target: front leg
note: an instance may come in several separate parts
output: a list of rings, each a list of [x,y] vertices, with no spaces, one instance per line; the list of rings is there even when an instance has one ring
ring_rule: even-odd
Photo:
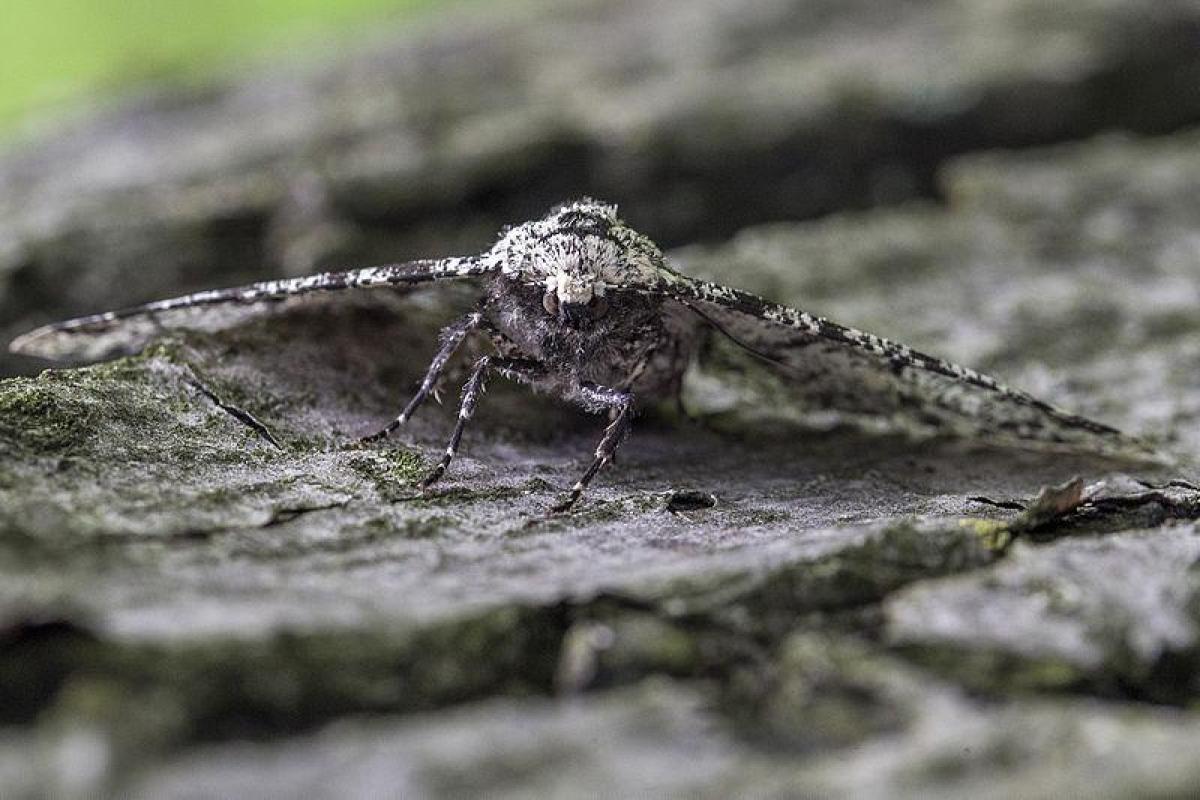
[[[552,508],[550,513],[562,513],[573,507],[599,470],[611,461],[618,447],[630,430],[633,415],[634,395],[629,391],[587,383],[579,385],[578,398],[590,410],[609,409],[614,414],[596,449],[592,463],[572,488],[567,498]]]
[[[430,364],[418,390],[397,417],[381,430],[360,440],[363,443],[374,442],[385,438],[407,422],[419,407],[435,389],[438,381],[447,363],[468,335],[485,323],[483,311],[477,310],[468,314],[443,330],[441,336],[442,344]]]
[[[440,462],[421,483],[421,490],[428,489],[442,477],[456,454],[466,425],[473,415],[479,397],[483,392],[488,371],[494,369],[510,379],[528,383],[534,381],[544,373],[544,368],[536,362],[522,359],[504,358],[488,355],[480,358],[476,361],[467,380],[464,385],[458,414],[449,443]]]

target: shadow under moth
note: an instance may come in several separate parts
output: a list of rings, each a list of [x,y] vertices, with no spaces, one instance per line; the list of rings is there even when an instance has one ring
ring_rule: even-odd
[[[1149,457],[1146,446],[1107,425],[1066,412],[979,372],[921,353],[909,347],[719,284],[687,277],[668,266],[657,245],[623,223],[613,205],[583,198],[557,207],[542,219],[507,228],[490,250],[479,255],[419,261],[262,282],[243,287],[206,291],[45,326],[13,341],[12,351],[49,358],[95,360],[140,348],[161,331],[185,327],[197,313],[219,328],[222,313],[236,319],[250,309],[309,294],[448,281],[475,281],[481,297],[472,310],[443,329],[439,347],[414,395],[390,423],[363,441],[381,440],[405,424],[432,393],[453,356],[468,336],[484,337],[492,346],[469,369],[450,439],[440,460],[421,485],[426,488],[445,475],[492,372],[610,419],[589,466],[553,511],[569,510],[626,437],[639,404],[678,397],[685,373],[711,330],[728,337],[774,371],[804,405],[859,416],[908,420],[910,427],[1015,443]]]

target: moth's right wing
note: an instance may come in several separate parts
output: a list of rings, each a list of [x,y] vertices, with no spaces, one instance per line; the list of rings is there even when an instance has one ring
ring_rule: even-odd
[[[474,277],[493,271],[496,267],[487,257],[457,257],[445,259],[417,261],[295,278],[266,281],[240,287],[206,291],[46,325],[16,339],[8,346],[11,352],[58,360],[94,361],[139,350],[156,336],[171,330],[219,330],[233,326],[285,300],[313,294],[362,288],[399,287],[444,280]]]
[[[1052,449],[1083,450],[1148,461],[1160,461],[1165,457],[1145,443],[1100,422],[1072,414],[979,372],[920,352],[902,344],[848,327],[800,310],[770,302],[741,290],[664,271],[663,285],[652,290],[695,312],[714,328],[759,358],[788,385],[790,394],[806,409],[840,412],[847,419],[881,421],[917,433],[949,433],[998,441],[1037,445]]]

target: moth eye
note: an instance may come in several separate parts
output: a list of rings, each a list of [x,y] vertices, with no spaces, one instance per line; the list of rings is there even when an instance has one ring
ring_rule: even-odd
[[[607,300],[600,296],[594,296],[588,304],[589,310],[593,319],[598,319],[604,316],[609,309],[609,304]]]
[[[559,308],[559,304],[556,292],[552,291],[548,291],[543,295],[542,304],[547,313],[553,316],[557,316]]]

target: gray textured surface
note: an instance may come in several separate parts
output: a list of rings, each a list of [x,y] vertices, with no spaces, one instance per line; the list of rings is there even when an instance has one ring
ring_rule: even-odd
[[[229,332],[170,339],[131,359],[0,382],[0,795],[327,796],[374,792],[437,797],[646,795],[1112,797],[1195,794],[1200,680],[1199,479],[1200,337],[1200,133],[1185,131],[1154,139],[1102,138],[1049,149],[954,158],[942,175],[943,206],[925,202],[743,230],[726,243],[673,250],[678,266],[986,370],[1042,397],[1150,439],[1179,457],[1172,468],[808,425],[776,383],[732,349],[718,347],[686,386],[693,426],[665,407],[638,420],[633,437],[575,515],[546,521],[540,514],[579,474],[602,424],[495,381],[446,483],[425,498],[413,486],[447,437],[453,411],[433,405],[386,447],[348,444],[397,411],[434,348],[435,329],[470,298],[444,291],[311,301]],[[419,254],[482,242],[496,223],[537,211],[565,174],[554,147],[586,145],[589,187],[616,191],[636,225],[687,241],[740,197],[718,174],[680,175],[676,156],[760,180],[777,152],[804,154],[791,168],[846,187],[836,198],[775,185],[746,219],[804,215],[865,200],[865,184],[834,179],[894,168],[874,136],[915,115],[926,138],[893,143],[934,163],[963,148],[1061,137],[1110,124],[1098,108],[1146,131],[1187,119],[1192,98],[1168,81],[1191,63],[1157,27],[1195,14],[1195,4],[1077,3],[1069,14],[1043,2],[896,4],[883,24],[863,5],[809,8],[796,26],[771,23],[788,3],[760,4],[739,36],[703,38],[702,31],[739,29],[712,4],[667,3],[663,27],[635,23],[632,3],[565,13],[574,32],[613,18],[656,43],[657,62],[622,57],[629,73],[605,71],[603,53],[543,43],[498,73],[542,108],[576,115],[533,138],[492,94],[455,89],[426,106],[395,104],[373,83],[316,132],[300,113],[267,115],[245,144],[244,110],[288,80],[296,98],[337,98],[373,65],[411,75],[393,91],[419,99],[435,64],[460,66],[438,79],[482,86],[502,47],[484,22],[399,51],[245,82],[47,138],[3,162],[4,320],[49,315],[239,278],[266,268],[268,250],[294,271],[313,253]],[[314,152],[337,146],[315,183],[333,205],[282,201]],[[284,208],[315,213],[276,239],[301,250],[270,251],[265,233]],[[741,161],[697,148],[722,118]],[[766,142],[742,134],[764,107],[788,122]],[[253,413],[283,445],[276,448],[221,405]],[[1100,103],[1093,93],[1116,82],[1146,90]],[[850,132],[868,137],[831,150],[806,146]],[[154,149],[185,127],[183,158]],[[1039,107],[1044,130],[1004,128]],[[118,146],[142,147],[141,183]],[[959,140],[951,133],[986,120],[987,136]],[[528,68],[554,54],[562,74]],[[944,60],[913,58],[948,40]],[[1148,87],[1173,92],[1169,110]]]

